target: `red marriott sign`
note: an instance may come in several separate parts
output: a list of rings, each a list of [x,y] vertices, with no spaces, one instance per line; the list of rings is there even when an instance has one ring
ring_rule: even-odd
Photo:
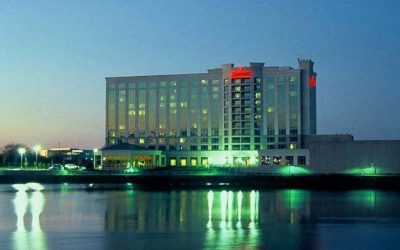
[[[238,67],[230,72],[230,75],[231,79],[246,78],[251,78],[253,74],[254,73],[250,70],[245,69],[242,67]]]

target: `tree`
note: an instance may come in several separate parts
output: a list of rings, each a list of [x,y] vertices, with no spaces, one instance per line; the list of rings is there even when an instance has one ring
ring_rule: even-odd
[[[2,162],[4,162],[3,158],[4,160],[4,153],[2,152],[0,152],[0,161],[3,165],[4,163]]]
[[[18,152],[18,148],[22,147],[26,148],[26,151],[25,160],[26,158],[30,152],[30,149],[26,146],[22,144],[16,143],[18,144],[10,143],[10,144],[6,144],[3,148],[2,157],[2,161],[3,165],[9,164],[12,165],[18,165],[18,163],[20,160],[20,156]]]

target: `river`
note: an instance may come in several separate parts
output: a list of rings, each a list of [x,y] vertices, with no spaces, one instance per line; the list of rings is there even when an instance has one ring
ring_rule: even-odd
[[[278,190],[244,190],[224,188],[215,189],[175,190],[160,191],[139,189],[130,185],[108,188],[68,183],[44,185],[41,191],[31,189],[18,191],[10,185],[0,185],[0,241],[1,249],[239,249],[400,249],[400,192],[369,190],[335,191],[315,191],[288,189]]]

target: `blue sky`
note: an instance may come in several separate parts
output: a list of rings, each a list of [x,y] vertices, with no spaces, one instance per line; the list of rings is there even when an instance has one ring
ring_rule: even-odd
[[[315,61],[315,70],[318,74],[317,98],[318,134],[349,133],[355,135],[356,139],[400,139],[400,86],[400,1],[394,1],[234,1],[58,1],[4,1],[0,5],[0,146],[10,142],[19,142],[29,145],[40,143],[47,147],[53,147],[59,145],[89,148],[102,146],[104,142],[105,98],[105,76],[164,74],[200,72],[231,62],[237,65],[246,65],[251,61],[265,62],[269,66],[279,65],[297,67],[297,57],[310,58]]]

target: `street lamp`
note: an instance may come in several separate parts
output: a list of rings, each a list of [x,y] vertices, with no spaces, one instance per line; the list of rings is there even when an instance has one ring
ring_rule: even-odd
[[[20,154],[21,158],[21,163],[20,167],[22,170],[23,164],[23,155],[25,154],[26,150],[25,148],[21,147],[22,148],[18,148],[18,153]]]
[[[96,156],[98,152],[98,150],[99,149],[95,148],[93,150],[93,167],[95,170],[96,166]]]
[[[375,176],[376,174],[376,168],[374,164],[375,163],[370,163],[370,165],[374,173]]]
[[[38,153],[41,149],[41,146],[40,145],[36,145],[33,147],[33,151],[34,149],[36,159],[35,162],[36,169],[37,169],[38,159]]]

